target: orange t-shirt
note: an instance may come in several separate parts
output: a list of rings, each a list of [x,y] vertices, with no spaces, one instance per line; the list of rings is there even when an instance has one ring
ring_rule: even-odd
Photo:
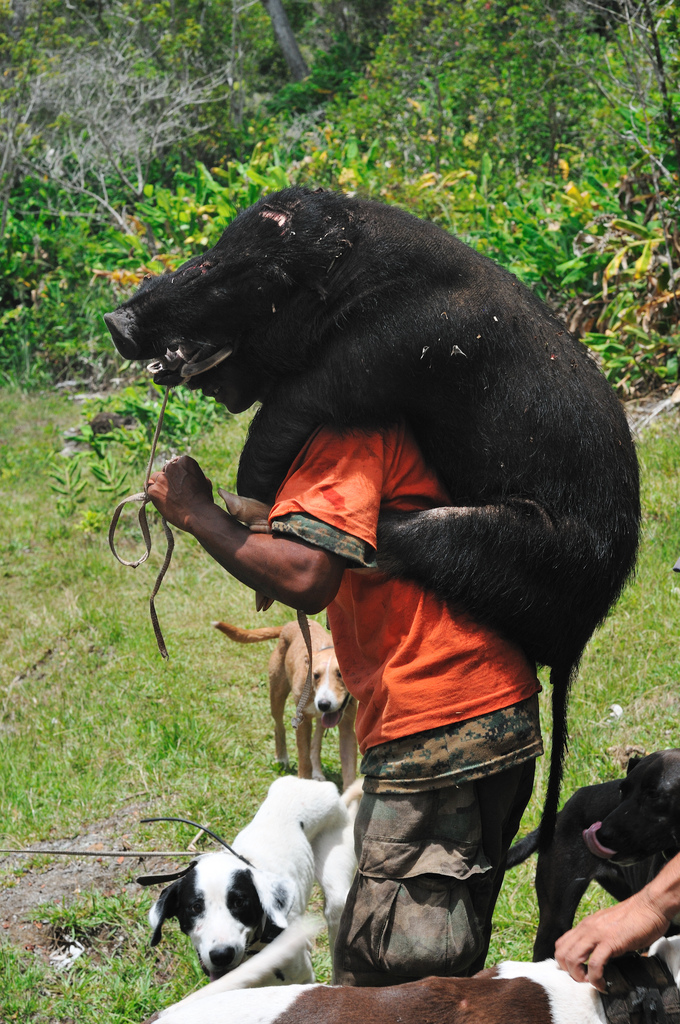
[[[374,745],[492,712],[526,699],[540,689],[534,668],[519,648],[413,582],[388,578],[377,570],[348,568],[327,613],[339,663],[348,691],[358,699],[357,736],[362,753]],[[294,513],[308,514],[375,547],[378,516],[381,509],[418,510],[451,504],[435,473],[427,467],[415,441],[405,424],[379,432],[353,432],[341,435],[328,428],[317,429],[298,456],[280,488],[270,514],[270,521]]]

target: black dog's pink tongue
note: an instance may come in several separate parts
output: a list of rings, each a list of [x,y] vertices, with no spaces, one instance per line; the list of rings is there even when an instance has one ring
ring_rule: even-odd
[[[322,726],[327,729],[334,727],[338,724],[341,719],[343,711],[340,710],[332,713],[323,713],[321,718]]]
[[[602,845],[599,841],[596,834],[603,823],[599,821],[594,823],[587,829],[583,830],[582,835],[585,843],[590,853],[602,859],[608,859],[614,856],[618,852]]]

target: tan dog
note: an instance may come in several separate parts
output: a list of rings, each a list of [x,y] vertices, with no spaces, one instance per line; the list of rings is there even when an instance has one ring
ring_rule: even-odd
[[[355,732],[356,703],[346,690],[335,655],[331,634],[313,620],[309,620],[312,649],[312,690],[308,703],[302,710],[304,718],[296,730],[298,757],[298,777],[325,780],[321,765],[321,745],[324,731],[337,725],[339,730],[339,743],[343,789],[347,789],[356,778],[357,744]],[[270,705],[275,724],[275,740],[276,762],[289,765],[284,722],[284,710],[288,695],[292,693],[296,706],[303,692],[308,670],[308,657],[305,643],[297,621],[292,621],[281,627],[265,627],[247,630],[224,622],[213,622],[214,626],[233,640],[242,643],[256,643],[278,638],[278,643],[269,660]],[[312,735],[313,721],[316,725]]]

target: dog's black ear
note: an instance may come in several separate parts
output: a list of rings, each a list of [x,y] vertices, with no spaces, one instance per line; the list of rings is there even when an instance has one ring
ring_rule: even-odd
[[[630,774],[630,772],[644,759],[638,756],[631,756],[628,761],[626,770],[626,774]]]
[[[179,891],[182,885],[183,876],[161,892],[160,896],[152,906],[149,912],[149,921],[153,929],[149,946],[154,947],[159,943],[162,936],[162,927],[165,920],[177,916]]]

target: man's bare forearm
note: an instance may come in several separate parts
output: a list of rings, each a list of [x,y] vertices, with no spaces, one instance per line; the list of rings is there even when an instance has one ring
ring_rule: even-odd
[[[212,509],[188,518],[187,529],[210,555],[226,570],[247,586],[292,607],[313,614],[325,608],[336,595],[344,569],[344,559],[299,540],[278,535],[253,533],[216,505]]]
[[[183,456],[170,460],[162,471],[152,475],[149,482],[149,496],[158,510],[172,525],[193,535],[209,554],[227,571],[255,591],[310,614],[320,611],[332,601],[339,587],[346,564],[343,558],[294,538],[253,532],[215,504],[212,498],[212,487],[195,460]]]
[[[680,912],[680,853],[667,863],[662,870],[645,888],[650,902],[670,921]]]
[[[326,580],[319,580],[316,563],[325,559],[314,557],[316,553],[294,541],[272,535],[250,534],[245,527],[239,527],[238,532],[246,535],[233,538],[212,532],[203,536],[200,530],[193,534],[206,551],[225,569],[236,578],[251,588],[277,600],[312,613],[320,611],[334,598],[336,588],[330,587],[326,590]]]

